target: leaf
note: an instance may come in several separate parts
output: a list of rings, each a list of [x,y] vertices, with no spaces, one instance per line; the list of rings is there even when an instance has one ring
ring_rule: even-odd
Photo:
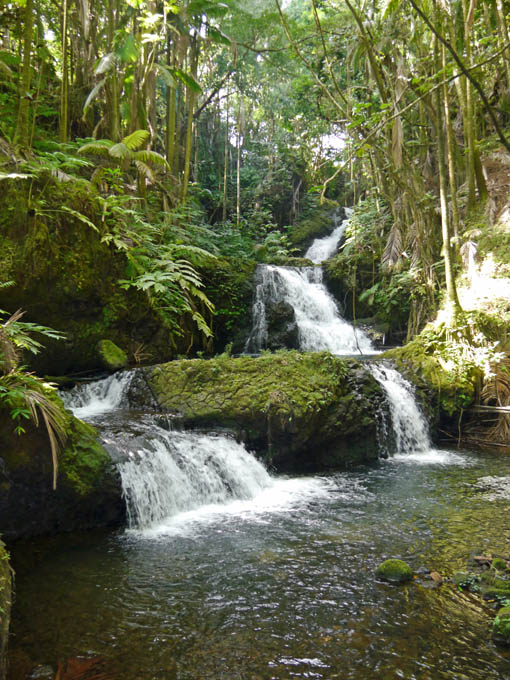
[[[155,63],[154,67],[159,73],[165,83],[169,87],[176,87],[177,82],[172,72],[173,69],[171,69],[164,65],[159,63]]]
[[[106,78],[95,85],[87,97],[83,107],[83,111],[85,112],[96,97],[106,82]]]
[[[129,149],[123,141],[118,143],[114,144],[109,148],[108,153],[110,156],[119,159],[125,159],[131,157],[131,153]]]
[[[402,252],[402,236],[401,231],[397,222],[394,222],[389,234],[385,249],[381,259],[381,264],[383,268],[391,269],[400,259]]]
[[[98,65],[95,70],[95,75],[101,75],[109,71],[115,64],[116,56],[114,52],[111,52],[106,55],[102,57]]]
[[[117,54],[124,63],[128,63],[129,62],[133,63],[137,61],[139,54],[139,50],[135,42],[135,40],[132,34],[127,36],[125,42],[121,46],[117,53]]]
[[[382,16],[383,20],[389,16],[396,13],[398,10],[402,1],[403,0],[386,0],[383,4],[382,12]]]
[[[166,160],[162,155],[157,152],[150,150],[140,150],[135,153],[134,157],[136,161],[140,161],[147,164],[148,163],[154,165],[168,167],[168,164]]]
[[[94,231],[99,232],[99,231],[95,224],[83,214],[66,206],[62,206],[61,210],[70,214],[80,221],[88,226],[94,230]]]
[[[207,35],[213,42],[224,45],[229,46],[233,43],[232,42],[229,37],[220,30],[212,26],[208,25],[207,30]]]
[[[180,69],[172,69],[174,76],[182,82],[191,90],[198,93],[202,93],[202,88],[198,83],[191,75],[186,73]]]
[[[139,148],[147,141],[151,134],[146,130],[137,130],[129,135],[123,138],[122,143],[130,150],[134,151]]]
[[[87,153],[101,155],[108,155],[109,149],[113,146],[113,142],[109,140],[95,140],[97,141],[87,143],[79,148],[78,151],[79,154],[83,154]]]

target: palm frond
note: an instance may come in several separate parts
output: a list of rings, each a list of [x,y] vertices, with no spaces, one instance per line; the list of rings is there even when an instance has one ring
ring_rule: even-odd
[[[391,269],[396,265],[402,254],[402,234],[398,223],[394,222],[389,234],[385,248],[381,260],[382,268]]]
[[[113,145],[113,141],[104,139],[102,140],[96,140],[96,141],[87,143],[79,148],[78,151],[79,154],[84,154],[86,153],[98,155],[108,155],[110,149]]]
[[[129,150],[134,151],[140,148],[148,139],[150,135],[149,131],[145,130],[137,130],[129,135],[123,138],[122,143],[126,145]]]

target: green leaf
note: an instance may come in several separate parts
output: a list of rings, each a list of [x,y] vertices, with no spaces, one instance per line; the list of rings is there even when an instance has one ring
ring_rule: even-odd
[[[88,226],[94,230],[94,231],[99,232],[98,228],[95,225],[91,220],[81,213],[66,206],[61,206],[61,210],[70,214],[80,221]]]
[[[229,46],[233,43],[232,42],[229,37],[220,30],[214,27],[209,25],[207,29],[207,35],[213,42],[224,45]]]
[[[88,95],[83,107],[83,111],[85,112],[96,97],[106,82],[106,78],[97,83]]]
[[[139,148],[147,141],[151,134],[146,130],[137,130],[129,135],[123,138],[122,142],[128,149],[133,151]]]
[[[181,70],[176,68],[177,69],[172,69],[174,76],[182,82],[191,90],[197,93],[201,93],[202,89],[198,82],[190,75]]]

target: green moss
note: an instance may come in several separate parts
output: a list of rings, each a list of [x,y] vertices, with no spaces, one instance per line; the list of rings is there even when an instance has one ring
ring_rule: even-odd
[[[124,368],[128,365],[128,359],[127,354],[110,340],[100,340],[98,344],[98,351],[103,365],[107,370],[114,371]]]
[[[379,579],[393,583],[403,583],[413,579],[413,570],[407,563],[399,559],[388,559],[381,563],[376,570],[376,575]]]
[[[492,631],[495,642],[502,644],[506,646],[510,645],[510,607],[503,607],[498,611],[492,627]]]
[[[68,429],[68,439],[69,443],[61,453],[59,457],[60,480],[69,485],[78,495],[83,497],[93,492],[101,482],[106,470],[110,467],[111,463],[107,453],[99,443],[95,429],[91,426],[71,416]]]
[[[0,539],[0,678],[6,677],[6,654],[10,621],[10,614],[12,602],[13,586],[13,573],[10,567],[9,560],[9,555],[3,542]]]
[[[293,351],[280,351],[273,354],[264,354],[257,358],[220,356],[210,360],[175,361],[156,367],[149,372],[150,384],[162,407],[170,411],[181,413],[186,421],[194,425],[231,427],[245,434],[258,448],[267,449],[276,456],[285,451],[307,451],[310,458],[327,458],[342,441],[344,464],[357,446],[375,436],[377,406],[375,402],[382,397],[380,388],[369,372],[356,361],[340,359],[326,352],[305,354]],[[358,451],[358,458],[377,458],[377,449],[374,444]],[[335,443],[330,450],[326,443]]]
[[[494,558],[491,563],[491,567],[497,571],[506,571],[507,569],[507,564],[506,560],[499,558]]]
[[[290,246],[303,251],[309,246],[314,239],[324,236],[331,232],[333,227],[332,217],[337,204],[332,201],[325,201],[314,213],[311,217],[302,221],[292,229],[288,236]]]

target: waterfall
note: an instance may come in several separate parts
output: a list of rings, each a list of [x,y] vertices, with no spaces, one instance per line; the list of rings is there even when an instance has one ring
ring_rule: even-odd
[[[132,371],[119,372],[101,380],[79,385],[68,391],[61,390],[60,395],[66,408],[72,411],[75,416],[84,420],[123,407],[127,407],[127,390],[134,374]]]
[[[374,349],[371,341],[363,331],[356,329],[340,316],[335,300],[328,292],[323,282],[323,275],[321,267],[304,267],[298,268],[269,265],[259,265],[257,268],[255,298],[253,309],[253,328],[244,350],[258,352],[268,344],[270,323],[268,309],[274,308],[278,303],[284,303],[293,309],[298,335],[299,349],[306,351],[317,351],[326,350],[335,354],[358,353],[373,353]]]
[[[391,433],[394,438],[394,443],[396,455],[408,456],[414,454],[429,452],[432,446],[430,440],[427,422],[416,401],[412,385],[395,369],[382,364],[374,363],[367,363],[367,367],[385,392],[389,407],[391,419]],[[385,439],[389,438],[390,433],[386,432]]]
[[[86,420],[91,419],[100,432],[103,445],[109,452],[120,473],[130,527],[145,529],[180,513],[210,504],[225,504],[235,500],[250,499],[274,483],[262,464],[240,444],[230,437],[217,434],[204,434],[171,430],[171,420],[162,428],[165,418],[160,414],[129,411],[128,389],[135,372],[126,371],[92,383],[81,385],[61,394],[65,404],[76,416]],[[107,413],[109,418],[97,419],[98,415]]]
[[[224,504],[230,501],[250,499],[265,488],[271,485],[272,481],[264,466],[253,457],[243,446],[232,439],[221,435],[207,435],[188,432],[166,431],[153,425],[153,431],[142,446],[130,452],[127,460],[118,464],[127,505],[130,526],[143,529],[153,526],[165,519],[207,504]]]
[[[279,342],[272,345],[299,349],[305,351],[329,351],[335,354],[374,354],[374,348],[370,339],[362,330],[356,329],[340,315],[336,302],[323,283],[323,272],[321,267],[288,267],[272,265],[258,265],[255,277],[255,293],[252,330],[244,348],[245,352],[258,352],[271,345],[271,337],[274,325],[281,327],[282,323],[286,326]],[[349,220],[341,220],[338,212],[334,218],[335,228],[329,236],[314,240],[305,256],[318,265],[335,253]],[[344,208],[348,217],[352,213],[352,209]]]
[[[348,219],[342,219],[337,211],[334,216],[335,229],[327,236],[320,239],[315,239],[304,255],[304,257],[310,260],[316,264],[320,264],[331,257],[335,254],[348,224],[352,209],[344,208]]]

